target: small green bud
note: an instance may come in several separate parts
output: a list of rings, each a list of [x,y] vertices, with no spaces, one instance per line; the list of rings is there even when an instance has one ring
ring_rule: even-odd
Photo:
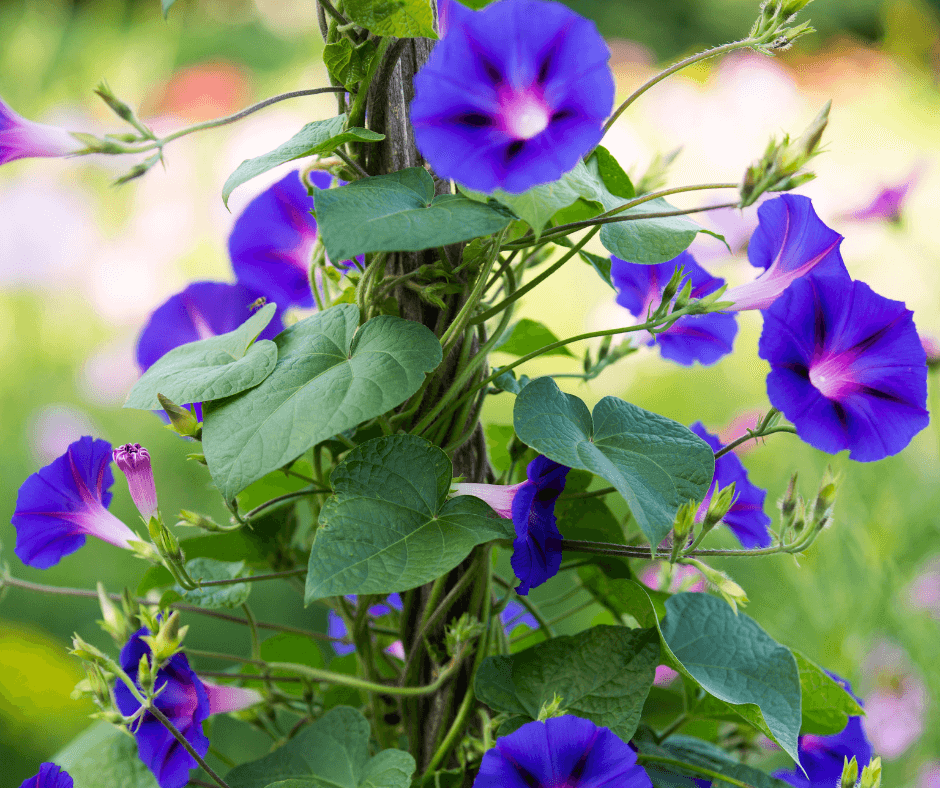
[[[204,454],[200,453],[192,453],[186,455],[186,459],[197,462],[207,467],[207,462]]]
[[[841,475],[833,475],[831,466],[827,466],[821,481],[813,507],[813,521],[817,522],[825,516],[830,515],[836,499],[838,489],[841,479]]]
[[[863,770],[859,788],[880,788],[881,784],[882,770],[881,759],[876,756]]]
[[[662,294],[660,306],[654,314],[659,314],[661,310],[664,312],[667,306],[677,294],[680,285],[685,274],[683,267],[678,265],[672,276],[665,286]]]
[[[158,393],[157,398],[170,421],[169,427],[178,434],[182,436],[201,440],[202,427],[193,411],[176,404],[162,394]]]
[[[98,581],[97,590],[99,604],[102,611],[103,619],[98,622],[102,628],[112,636],[118,643],[122,644],[127,641],[134,629],[128,622],[126,616],[109,598],[102,583]]]
[[[788,18],[797,13],[807,6],[813,0],[784,0],[782,7],[783,15]]]
[[[695,501],[689,501],[678,509],[674,522],[673,529],[675,543],[683,545],[694,527],[696,514],[700,504]]]
[[[467,613],[465,613],[448,627],[445,633],[445,647],[448,655],[452,658],[457,654],[463,644],[472,641],[481,635],[485,628],[478,618]]]
[[[180,626],[180,619],[178,611],[174,611],[160,622],[155,634],[142,636],[143,640],[150,646],[153,656],[154,665],[160,665],[180,651],[182,642],[188,630],[188,626]]]
[[[736,616],[738,605],[744,608],[749,601],[744,590],[727,575],[710,567],[697,559],[685,558],[682,562],[696,567],[704,576],[708,584],[716,590],[732,608]]]
[[[728,486],[714,493],[708,509],[705,515],[702,525],[703,530],[709,530],[721,521],[730,509],[734,502],[735,494],[735,484],[733,483]]]
[[[851,760],[844,756],[844,765],[838,788],[855,788],[858,777],[858,766],[856,758],[853,756]]]
[[[197,527],[210,532],[218,532],[227,530],[208,517],[188,510],[180,510],[177,526],[193,527]]]
[[[81,637],[75,634],[72,641],[73,647],[70,653],[79,658],[97,665],[108,666],[111,664],[110,658],[99,649],[83,640]]]
[[[154,688],[155,682],[155,676],[149,658],[147,654],[142,654],[138,665],[137,682],[145,695],[151,694]]]
[[[691,279],[689,279],[678,294],[675,299],[673,311],[677,311],[682,309],[689,305],[691,299],[692,285]]]
[[[136,165],[129,170],[127,174],[115,180],[113,186],[123,185],[133,180],[141,177],[153,167],[161,158],[162,154],[159,152],[149,157],[142,162]]]
[[[563,698],[556,693],[553,693],[553,697],[551,701],[544,702],[541,707],[537,717],[537,721],[544,721],[547,719],[563,716],[567,713],[567,709],[562,708]]]
[[[798,473],[794,472],[791,476],[787,489],[784,495],[778,502],[778,508],[780,509],[782,518],[785,524],[788,522],[796,508],[797,502],[796,486]]]
[[[115,95],[106,82],[101,82],[94,91],[108,106],[117,115],[122,119],[126,121],[130,121],[134,118],[134,114],[130,107]]]

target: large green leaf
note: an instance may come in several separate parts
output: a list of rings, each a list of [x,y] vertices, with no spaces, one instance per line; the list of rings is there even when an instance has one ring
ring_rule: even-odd
[[[348,259],[367,252],[394,251],[416,251],[465,241],[495,233],[506,227],[512,220],[511,214],[489,204],[481,204],[461,195],[435,195],[433,178],[424,168],[416,167],[385,175],[366,178],[338,188],[315,191],[314,198],[318,227],[330,258],[334,260]]]
[[[367,721],[357,710],[340,705],[330,711],[280,748],[258,760],[237,766],[227,773],[225,780],[231,788],[267,788],[273,784],[300,788],[407,788],[417,765],[411,755],[401,750],[387,749],[370,758],[370,729]]]
[[[219,490],[229,500],[255,480],[293,460],[314,445],[391,410],[417,391],[424,379],[441,361],[441,344],[429,329],[419,323],[390,316],[378,316],[357,329],[359,312],[354,305],[342,304],[311,316],[285,330],[275,340],[279,356],[276,367],[262,384],[236,397],[210,403],[204,410],[203,444],[208,467]]]
[[[369,39],[358,45],[354,45],[349,38],[341,37],[338,41],[326,44],[323,54],[323,60],[330,74],[336,78],[339,82],[350,90],[354,90],[359,82],[366,78],[373,59],[377,55],[378,46],[375,39]]]
[[[660,626],[663,640],[684,671],[712,696],[735,707],[746,706],[756,707],[773,736],[785,751],[796,760],[801,722],[801,687],[797,662],[789,650],[772,639],[753,619],[742,613],[735,614],[727,603],[709,594],[701,593],[680,593],[672,596],[665,602],[667,614]]]
[[[232,608],[238,607],[245,603],[250,595],[251,583],[230,583],[232,584],[215,585],[193,590],[185,590],[178,585],[173,588],[181,595],[186,602],[204,608],[212,609],[221,607]],[[198,582],[204,581],[233,580],[246,575],[246,566],[244,562],[225,562],[207,558],[194,558],[186,562],[186,568],[191,577]]]
[[[494,539],[514,538],[513,522],[501,519],[482,500],[468,495],[448,499],[453,471],[451,462],[443,451],[418,436],[398,435],[372,440],[352,450],[331,475],[334,494],[321,509],[318,528],[309,558],[305,603],[329,596],[348,594],[385,593],[408,590],[443,575],[463,560],[474,546]]]
[[[384,135],[362,128],[344,129],[346,115],[340,115],[335,117],[309,123],[290,139],[273,150],[260,156],[243,161],[229,177],[224,184],[222,192],[225,206],[234,189],[257,176],[287,162],[314,155],[321,155],[329,153],[347,142],[356,141],[372,142],[384,139]]]
[[[543,703],[550,702],[556,694],[560,696],[562,708],[612,730],[625,741],[630,739],[637,727],[645,700],[653,682],[660,651],[656,629],[635,629],[600,625],[575,635],[557,637],[510,656],[487,657],[481,664],[474,681],[474,691],[478,699],[496,711],[522,715],[531,720],[537,718]]]
[[[158,788],[157,782],[150,770],[139,758],[137,744],[133,737],[123,733],[108,723],[98,722],[87,729],[50,760],[66,770],[74,781],[74,788]]]
[[[582,400],[562,392],[551,378],[544,377],[531,382],[518,394],[514,409],[514,426],[519,439],[551,459],[562,464],[591,471],[611,483],[625,498],[637,522],[651,544],[658,545],[671,529],[678,508],[690,500],[703,501],[711,482],[714,470],[714,456],[708,445],[683,425],[611,396],[603,398],[595,407],[593,417]]]
[[[133,386],[124,407],[152,410],[162,407],[157,398],[158,393],[177,403],[197,403],[232,396],[260,384],[274,369],[277,359],[277,348],[271,340],[254,341],[275,315],[276,304],[266,305],[233,331],[182,345],[172,349],[153,364]]]
[[[799,653],[794,651],[799,671],[802,699],[802,717],[801,734],[831,735],[842,731],[847,726],[849,716],[860,716],[864,714],[863,709],[841,685],[830,677],[823,669]]]
[[[541,348],[559,341],[558,337],[549,329],[540,322],[527,318],[523,318],[512,327],[492,350],[518,356],[524,356]],[[547,356],[558,355],[572,357],[572,353],[567,348],[563,346],[543,354]]]
[[[434,29],[434,13],[431,0],[346,0],[342,10],[350,20],[379,36],[403,38],[425,37],[434,39],[438,37]]]

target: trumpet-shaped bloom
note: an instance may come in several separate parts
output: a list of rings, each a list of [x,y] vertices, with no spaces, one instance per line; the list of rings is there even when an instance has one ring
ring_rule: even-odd
[[[854,461],[874,461],[900,452],[928,423],[926,358],[909,311],[903,303],[879,296],[863,283],[840,277],[814,275],[797,280],[764,314],[764,324],[758,354],[770,363],[771,371],[766,382],[770,401],[795,425],[799,437],[811,445],[831,454],[848,448]]]
[[[112,456],[119,469],[124,473],[127,479],[131,496],[145,522],[149,521],[158,511],[157,497],[149,452],[139,444],[132,444],[128,443],[113,450]]]
[[[593,23],[558,3],[535,0],[501,0],[478,12],[446,13],[446,34],[416,77],[411,116],[418,148],[441,177],[453,179],[470,188],[488,192],[500,189],[518,194],[536,185],[557,180],[601,140],[603,124],[614,104],[614,81],[608,62],[611,53]]]
[[[473,788],[651,788],[652,784],[645,770],[637,764],[637,754],[608,728],[599,727],[589,720],[569,715],[544,720],[527,723],[511,734],[497,739],[495,746],[484,754]]]
[[[729,289],[722,299],[734,302],[733,311],[767,309],[791,283],[811,272],[818,276],[833,276],[840,280],[848,275],[839,250],[843,237],[827,226],[819,219],[808,197],[786,194],[774,199],[765,201],[758,209],[759,224],[748,245],[748,259],[753,266],[764,269],[757,279],[747,284]]]
[[[0,165],[22,158],[39,157],[59,157],[73,154],[86,147],[69,132],[61,128],[37,123],[27,120],[16,113],[4,102],[0,99]]]
[[[722,520],[735,535],[744,548],[766,547],[771,545],[771,537],[767,527],[771,524],[771,519],[764,511],[766,491],[759,488],[750,481],[746,470],[740,460],[733,452],[729,452],[716,460],[713,481],[696,515],[696,520],[701,521],[704,517],[716,489],[722,489],[735,483],[735,496],[732,505]],[[689,429],[705,441],[715,452],[723,447],[718,437],[709,433],[700,422],[695,422]]]
[[[209,740],[202,732],[202,722],[210,715],[210,700],[204,685],[192,670],[185,655],[178,652],[157,671],[154,691],[159,692],[154,702],[157,708],[176,728],[199,755],[204,757],[209,747]],[[182,788],[188,783],[190,770],[199,764],[152,713],[146,711],[130,728],[136,739],[140,758],[154,774],[161,788]],[[134,633],[122,650],[120,656],[120,666],[136,683],[141,656],[152,654],[150,647],[141,637],[150,633],[146,627]],[[140,708],[140,704],[122,680],[117,679],[113,690],[118,709],[126,716],[134,715]]]
[[[261,703],[264,699],[260,692],[253,689],[234,686],[212,684],[207,681],[202,681],[209,703],[209,716],[213,715],[239,711]]]
[[[611,257],[611,277],[618,290],[617,303],[629,310],[634,317],[644,321],[651,309],[659,305],[664,289],[678,266],[683,266],[685,275],[679,287],[679,291],[691,280],[692,296],[698,298],[711,294],[725,284],[723,279],[712,276],[698,264],[690,253],[685,252],[666,263],[648,265],[631,263]],[[654,336],[647,332],[637,335],[639,341],[649,345],[658,345],[662,357],[689,367],[697,361],[704,365],[713,364],[731,352],[737,331],[736,315],[717,314],[689,315],[680,318],[665,331]]]
[[[456,495],[471,495],[482,499],[502,517],[513,520],[516,536],[513,542],[512,567],[520,583],[515,592],[526,596],[530,589],[539,586],[557,573],[562,560],[561,535],[558,530],[554,510],[558,497],[563,492],[569,468],[540,455],[527,465],[527,481],[514,485],[496,485],[472,483],[458,483],[453,488]]]
[[[74,783],[70,775],[54,763],[48,762],[41,764],[39,774],[29,778],[21,784],[20,788],[73,788]]]
[[[130,549],[130,541],[139,538],[128,526],[107,510],[112,497],[110,489],[114,479],[110,466],[112,455],[111,444],[86,436],[71,444],[63,455],[28,478],[20,487],[12,522],[18,532],[15,552],[25,564],[43,569],[53,566],[63,557],[76,551],[85,544],[86,536],[93,536],[119,547]]]
[[[849,717],[848,725],[838,734],[823,736],[807,734],[799,737],[798,756],[806,775],[796,769],[792,771],[778,771],[774,776],[791,784],[797,788],[831,788],[838,785],[844,764],[844,759],[856,758],[860,770],[871,761],[873,750],[862,726],[862,717]],[[831,677],[839,683],[862,705],[862,701],[854,695],[848,682],[829,672]]]
[[[374,618],[389,614],[392,610],[401,611],[403,606],[399,593],[392,593],[387,597],[386,602],[373,605],[369,607],[368,614]],[[348,629],[342,617],[331,608],[328,612],[328,635],[335,638],[347,637]],[[355,652],[356,648],[354,644],[333,641],[331,645],[337,656],[343,656]],[[385,650],[397,657],[403,654],[403,648],[400,641],[396,641]],[[357,595],[347,595],[346,599],[354,605],[357,603]]]

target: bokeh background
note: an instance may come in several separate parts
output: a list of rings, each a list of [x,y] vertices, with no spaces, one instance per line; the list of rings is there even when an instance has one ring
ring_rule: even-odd
[[[96,540],[48,572],[27,569],[13,556],[14,530],[9,523],[20,482],[83,434],[144,443],[153,455],[162,510],[194,509],[226,518],[204,469],[184,459],[191,449],[148,414],[120,409],[136,374],[135,337],[157,305],[195,279],[232,280],[225,244],[235,216],[279,171],[236,191],[228,213],[220,198],[221,183],[242,159],[270,150],[311,120],[335,114],[333,100],[313,97],[277,105],[237,125],[180,140],[169,147],[166,167],[118,189],[109,185],[133,164],[123,159],[25,160],[0,168],[0,539],[13,576],[55,586],[135,588],[144,565]],[[773,134],[801,131],[828,98],[834,100],[825,153],[814,162],[819,178],[803,188],[824,220],[844,235],[843,255],[853,276],[913,308],[921,336],[940,338],[940,91],[940,8],[924,0],[816,0],[806,12],[820,32],[773,60],[746,53],[703,64],[655,88],[620,120],[606,141],[626,168],[639,175],[656,154],[682,147],[670,183],[736,181]],[[885,761],[885,785],[914,788],[940,786],[940,630],[940,427],[939,421],[919,435],[902,455],[868,466],[822,455],[786,435],[775,436],[743,457],[754,481],[768,489],[768,512],[795,469],[810,496],[827,462],[844,475],[835,524],[800,559],[755,559],[721,564],[748,590],[751,614],[775,637],[849,679],[868,704],[867,732]],[[118,122],[90,91],[102,79],[162,130],[227,114],[272,93],[325,84],[312,2],[292,0],[179,0],[164,22],[157,0],[3,0],[0,7],[0,95],[24,116],[78,130],[118,131]],[[93,601],[29,594],[13,589],[0,599],[0,782],[16,786],[88,724],[89,705],[68,698],[82,671],[66,651],[72,631],[105,647]],[[590,383],[567,386],[590,403],[612,393],[686,423],[699,419],[729,438],[740,434],[766,406],[765,363],[756,356],[760,316],[745,313],[733,355],[710,368],[680,369],[646,351],[631,357]],[[598,21],[612,48],[619,89],[624,95],[669,60],[743,36],[756,14],[757,0],[570,0],[569,5]],[[629,317],[591,270],[574,262],[527,298],[524,310],[562,336],[623,324]],[[756,220],[753,210],[706,219],[728,235],[736,256],[706,235],[691,248],[700,261],[736,285],[753,277],[742,251]],[[252,604],[260,618],[322,629],[324,617],[287,588],[255,587]],[[194,648],[242,650],[246,633],[236,627],[196,618],[187,640]],[[852,218],[883,188],[914,180],[898,222]],[[226,749],[246,759],[265,748],[236,722],[222,721]],[[120,477],[112,510],[129,524],[138,518]],[[511,424],[511,397],[501,394],[487,408],[490,422]],[[606,619],[590,607],[566,624],[572,631]],[[534,597],[547,601],[568,589],[550,584]],[[551,371],[576,372],[577,363],[555,360]],[[930,401],[940,401],[934,373]]]

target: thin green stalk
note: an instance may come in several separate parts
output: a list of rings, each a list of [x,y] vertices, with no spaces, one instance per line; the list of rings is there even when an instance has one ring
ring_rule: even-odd
[[[559,497],[559,500],[565,500],[584,499],[604,496],[616,492],[616,488],[612,487],[606,487],[597,490],[563,494]]]
[[[628,546],[586,541],[562,539],[562,549],[595,554],[647,559],[669,559],[671,555],[671,550],[658,551],[652,552],[649,547]],[[699,549],[689,552],[683,552],[681,557],[699,556],[758,557],[783,553],[800,552],[798,544],[792,545],[779,545],[771,547],[754,549]]]
[[[260,649],[261,643],[255,618],[248,604],[244,602],[241,607],[249,624],[252,660],[261,661],[261,651]]]
[[[796,428],[789,425],[782,425],[770,428],[757,434],[748,434],[737,439],[725,446],[715,453],[716,460],[743,444],[750,440],[768,436],[775,433],[782,433],[797,434]]]
[[[682,728],[690,719],[688,714],[684,712],[660,733],[655,735],[656,743],[659,744],[666,740],[670,736]]]
[[[284,494],[271,499],[263,503],[246,513],[243,517],[249,521],[266,509],[271,507],[281,502],[297,498],[319,495],[331,495],[333,491],[330,489],[305,489]]]
[[[494,238],[492,252],[480,270],[469,295],[454,320],[441,337],[440,342],[445,351],[445,356],[450,344],[461,334],[468,323],[477,323],[482,321],[473,317],[473,312],[477,307],[482,296],[486,285],[499,254],[501,241],[506,231],[502,231]]]
[[[268,664],[262,660],[254,659],[220,652],[206,651],[187,647],[185,651],[188,656],[198,657],[206,659],[210,659],[235,662],[253,665],[260,667],[264,667]]]
[[[379,47],[370,64],[369,70],[360,84],[360,88],[353,101],[348,113],[346,128],[362,126],[365,120],[366,108],[366,100],[378,69],[384,60],[392,40],[388,38],[381,38]]]
[[[264,681],[292,683],[301,683],[305,682],[309,683],[306,678],[294,676],[274,676],[267,673],[251,674],[253,673],[233,673],[222,671],[212,671],[196,670],[198,676],[206,678],[216,678],[237,680],[244,681]]]
[[[281,572],[226,579],[202,581],[198,584],[200,588],[215,586],[220,586],[277,579],[282,579],[307,574],[307,569],[298,568]]]

